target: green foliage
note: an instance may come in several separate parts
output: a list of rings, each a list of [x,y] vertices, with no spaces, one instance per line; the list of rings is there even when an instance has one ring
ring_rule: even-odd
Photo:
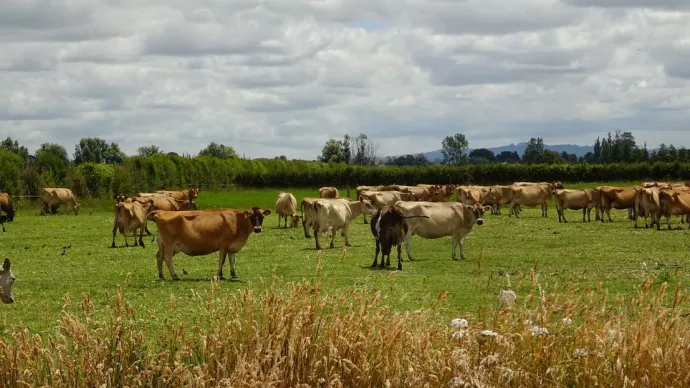
[[[82,138],[79,143],[75,147],[74,160],[75,164],[80,164],[85,162],[102,163],[121,163],[127,156],[120,150],[119,145],[113,142],[109,144],[103,139],[99,138]]]
[[[22,185],[22,169],[24,162],[20,156],[10,151],[0,147],[0,192],[9,192],[12,196],[18,194]]]
[[[200,151],[199,156],[208,156],[220,158],[224,159],[233,158],[238,158],[238,154],[233,147],[220,144],[215,142],[211,142],[207,147]]]
[[[163,152],[158,146],[154,145],[148,145],[150,146],[145,146],[139,147],[137,151],[139,156],[143,157],[145,158],[154,156],[159,154],[163,154]]]
[[[98,197],[111,196],[112,192],[114,173],[114,169],[112,165],[101,164],[88,162],[79,165],[76,169],[79,178],[82,178],[86,185],[75,190],[76,194],[81,196]]]
[[[447,136],[442,142],[442,150],[441,150],[443,157],[442,164],[447,165],[459,165],[467,163],[467,157],[466,152],[468,148],[469,144],[464,134],[457,133],[453,136]]]

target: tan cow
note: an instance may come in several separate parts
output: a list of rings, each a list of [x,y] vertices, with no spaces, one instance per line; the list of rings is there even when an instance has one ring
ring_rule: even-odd
[[[685,215],[686,217],[690,216],[690,191],[682,191],[671,189],[661,189],[659,192],[659,198],[661,215],[665,216],[668,229],[671,229],[670,218],[673,215]],[[660,229],[660,223],[657,223],[657,229]]]
[[[146,198],[157,197],[171,197],[171,195],[166,192],[162,193],[160,192],[152,193],[148,193],[140,192],[136,194],[136,197]]]
[[[315,201],[313,206],[316,213],[316,220],[313,229],[317,251],[322,249],[320,243],[320,235],[328,231],[332,233],[330,244],[330,248],[334,248],[334,242],[337,230],[341,230],[341,236],[344,238],[346,246],[351,246],[349,239],[349,226],[352,221],[361,214],[365,212],[372,214],[375,210],[370,201],[359,196],[359,200],[354,201],[347,199],[336,201]]]
[[[655,224],[659,225],[661,212],[659,193],[661,186],[651,186],[651,185],[645,188],[636,188],[635,207],[636,213],[634,227],[638,229],[638,217],[643,216],[645,223],[645,229]],[[651,217],[651,224],[646,220]]]
[[[375,191],[362,191],[360,196],[370,201],[373,206],[377,209],[382,209],[387,206],[392,206],[395,202],[400,201],[418,201],[417,197],[413,194],[396,191],[374,192]]]
[[[505,204],[509,204],[511,199],[512,194],[511,190],[512,186],[502,185],[494,185],[496,186],[491,186],[484,196],[482,204],[491,206],[493,214],[501,214],[501,206]],[[519,204],[517,208],[519,212]],[[509,211],[513,211],[509,207]]]
[[[278,216],[278,227],[280,227],[281,220],[284,218],[285,220],[285,228],[289,227],[288,226],[288,217],[290,218],[291,222],[290,228],[296,228],[300,219],[300,215],[297,215],[296,206],[296,200],[294,196],[290,193],[283,192],[281,191],[278,196],[278,199],[275,206],[275,211]]]
[[[556,198],[556,206],[559,218],[558,220],[560,224],[562,219],[564,223],[568,222],[565,216],[565,209],[578,210],[582,209],[583,213],[583,222],[591,222],[591,211],[593,207],[596,211],[596,216],[595,220],[599,220],[600,214],[600,197],[598,191],[591,189],[573,190],[575,189],[558,189],[553,192]]]
[[[482,204],[486,195],[492,188],[488,186],[477,186],[473,185],[469,186],[459,186],[459,184],[456,188],[456,201],[467,205]]]
[[[0,214],[5,211],[7,221],[12,222],[16,213],[13,207],[12,201],[8,193],[0,192]]]
[[[356,187],[356,198],[360,198],[359,197],[363,191],[379,192],[396,191],[401,191],[399,185],[394,184],[392,185],[364,186],[362,185]],[[368,223],[367,213],[363,213],[364,224]]]
[[[319,190],[319,194],[320,198],[325,198],[336,199],[340,198],[340,195],[338,189],[334,187],[321,187]]]
[[[188,200],[192,201],[198,198],[198,195],[201,189],[195,186],[194,188],[177,191],[160,190],[155,193],[166,194],[170,196],[179,201]]]
[[[447,185],[443,186],[439,185],[427,185],[423,186],[399,186],[401,192],[414,194],[420,201],[437,202],[447,202],[454,192],[454,185]]]
[[[305,238],[311,238],[310,230],[314,227],[316,220],[316,212],[314,208],[314,203],[317,201],[321,202],[328,201],[340,201],[345,199],[321,198],[308,198],[303,199],[300,204],[301,218],[304,231]]]
[[[44,188],[42,191],[42,201],[41,216],[47,212],[50,214],[55,214],[60,205],[67,205],[72,206],[75,216],[79,214],[79,205],[77,202],[75,197],[70,189],[64,188]]]
[[[598,186],[594,189],[600,192],[601,206],[602,216],[600,221],[605,222],[604,217],[604,211],[608,216],[609,222],[612,222],[610,211],[612,208],[619,209],[628,209],[628,217],[631,221],[635,219],[635,207],[636,189],[641,188],[640,186],[616,187],[614,186]]]
[[[143,249],[145,246],[143,240],[143,232],[148,231],[146,217],[152,204],[152,201],[144,205],[136,201],[130,202],[121,201],[115,205],[115,218],[112,233],[113,237],[111,247],[115,248],[115,238],[118,230],[124,236],[125,246],[129,247],[128,240],[128,234],[131,230],[136,235],[136,231],[139,230],[139,239],[135,239],[134,246],[140,245]]]
[[[456,202],[401,202],[396,203],[393,208],[406,218],[408,229],[405,239],[406,250],[409,261],[413,260],[410,245],[410,238],[415,235],[419,236],[425,239],[436,239],[452,235],[451,259],[457,260],[456,247],[460,245],[460,258],[464,260],[464,239],[471,231],[475,223],[479,226],[483,224],[483,213],[491,207],[477,204],[471,206]]]
[[[668,187],[672,188],[681,187],[688,187],[690,186],[690,182],[677,181],[667,182],[659,182],[653,181],[655,182],[644,182],[642,185],[643,188],[647,188],[658,187],[663,188]]]
[[[179,279],[174,270],[172,261],[175,254],[182,252],[190,256],[203,256],[219,251],[218,279],[224,279],[222,268],[228,255],[229,257],[232,278],[236,278],[235,263],[235,255],[243,248],[252,232],[261,233],[264,217],[272,214],[270,209],[263,210],[255,205],[251,210],[219,209],[213,209],[202,211],[184,211],[174,212],[157,210],[153,212],[152,217],[158,228],[158,250],[156,255],[159,278],[163,280],[162,265],[165,260],[171,276],[175,280]]]
[[[154,210],[179,211],[192,210],[198,210],[198,209],[194,200],[178,200],[173,197],[138,197],[138,196],[133,199],[134,202],[138,202],[142,204],[151,203],[153,205],[149,211],[150,212]]]
[[[551,200],[552,195],[558,185],[554,183],[544,185],[540,184],[523,186],[511,186],[510,200],[509,205],[509,216],[512,217],[513,213],[519,218],[519,214],[516,210],[516,206],[520,205],[529,206],[534,206],[541,205],[542,217],[548,218],[548,205]]]
[[[1,269],[0,270],[0,289],[2,292],[2,300],[4,304],[9,304],[13,303],[15,299],[14,294],[12,289],[13,285],[16,280],[11,269],[11,263],[9,258],[5,258]]]

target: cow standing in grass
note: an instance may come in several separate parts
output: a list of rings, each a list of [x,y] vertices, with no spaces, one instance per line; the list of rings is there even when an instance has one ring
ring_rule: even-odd
[[[299,222],[300,216],[296,214],[296,200],[294,196],[290,193],[280,192],[275,207],[275,211],[278,216],[278,227],[280,227],[281,221],[284,217],[285,221],[285,228],[289,227],[288,226],[288,218],[290,218],[290,227],[297,227]]]
[[[264,217],[271,214],[271,210],[254,206],[251,210],[246,211],[231,209],[213,209],[202,211],[184,211],[176,212],[155,210],[151,215],[158,228],[158,250],[156,255],[159,278],[163,279],[162,265],[165,260],[171,276],[175,280],[179,279],[174,270],[172,261],[175,253],[182,252],[190,256],[203,256],[219,251],[218,279],[224,279],[222,269],[227,256],[229,256],[231,269],[231,276],[236,279],[235,264],[235,255],[243,248],[252,232],[261,233]]]
[[[316,221],[314,225],[314,234],[317,250],[321,249],[319,236],[329,230],[332,234],[330,244],[330,248],[334,248],[334,243],[336,232],[341,229],[341,236],[344,237],[346,246],[351,246],[349,239],[349,227],[351,222],[357,217],[364,212],[373,213],[374,208],[369,200],[360,197],[358,201],[353,201],[348,199],[344,199],[336,201],[317,201],[313,204],[316,215]]]
[[[409,229],[406,219],[399,211],[392,207],[384,207],[383,209],[374,211],[371,220],[370,229],[375,239],[376,245],[375,257],[371,267],[376,267],[379,253],[381,253],[381,260],[380,267],[390,266],[390,256],[393,245],[397,247],[398,270],[402,270],[402,260],[401,249]],[[419,216],[411,216],[406,218],[412,218],[416,217],[429,218],[425,215]]]

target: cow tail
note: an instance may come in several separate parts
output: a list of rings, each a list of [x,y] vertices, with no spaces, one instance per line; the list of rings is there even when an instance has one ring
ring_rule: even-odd
[[[429,216],[423,215],[414,215],[412,216],[404,216],[402,217],[406,219],[411,218],[427,218],[428,220]]]

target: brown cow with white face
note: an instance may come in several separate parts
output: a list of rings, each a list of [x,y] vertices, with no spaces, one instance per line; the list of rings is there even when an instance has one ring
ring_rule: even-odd
[[[162,265],[165,260],[171,276],[175,280],[179,279],[173,268],[173,257],[177,252],[182,252],[190,256],[203,256],[219,251],[218,278],[224,279],[222,269],[227,256],[229,256],[232,277],[236,279],[235,264],[235,255],[243,248],[251,234],[261,232],[264,217],[271,214],[271,209],[262,209],[257,205],[248,210],[224,209],[213,209],[202,211],[181,211],[177,212],[156,210],[151,214],[158,228],[158,251],[156,255],[159,278],[163,280]]]

